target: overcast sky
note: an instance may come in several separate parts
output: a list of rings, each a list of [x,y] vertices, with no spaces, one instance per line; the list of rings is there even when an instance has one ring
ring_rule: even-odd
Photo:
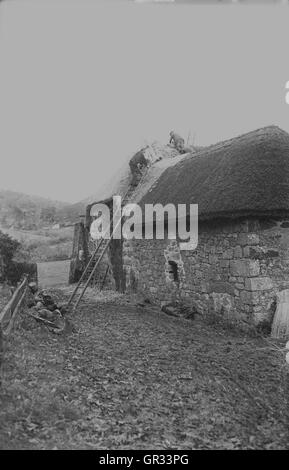
[[[168,141],[169,130],[175,129],[186,138],[190,130],[198,145],[210,144],[269,124],[276,124],[289,132],[289,106],[285,102],[285,85],[289,78],[288,46],[289,42],[289,7],[284,5],[269,7],[215,6],[158,5],[109,0],[96,2],[80,1],[11,1],[0,3],[0,187],[72,202],[82,199],[97,191],[98,187],[107,181],[114,171],[147,140]]]

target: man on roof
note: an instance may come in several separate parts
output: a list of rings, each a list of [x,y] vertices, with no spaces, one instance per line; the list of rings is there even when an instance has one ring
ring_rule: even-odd
[[[130,159],[129,164],[132,175],[132,185],[136,186],[139,182],[142,175],[142,172],[144,168],[148,166],[148,162],[144,155],[144,149],[142,149],[139,151]]]
[[[169,143],[174,145],[174,146],[179,152],[180,153],[185,153],[185,143],[184,139],[175,132],[171,130],[170,135],[170,139]]]

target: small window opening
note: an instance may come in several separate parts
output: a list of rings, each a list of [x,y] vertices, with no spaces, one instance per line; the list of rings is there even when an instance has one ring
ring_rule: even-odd
[[[170,274],[173,281],[177,283],[179,282],[178,270],[178,266],[176,262],[172,261],[170,261],[168,262],[169,266],[169,274]]]

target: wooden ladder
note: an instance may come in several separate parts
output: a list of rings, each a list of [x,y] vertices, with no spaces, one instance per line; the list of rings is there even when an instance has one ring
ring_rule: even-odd
[[[74,313],[78,306],[93,278],[106,252],[115,233],[118,229],[122,221],[122,217],[121,216],[114,226],[112,232],[111,229],[115,214],[113,214],[113,218],[106,229],[103,237],[98,240],[97,245],[90,258],[81,276],[68,301],[67,306],[71,308]],[[130,198],[135,191],[136,187],[129,187],[123,198],[121,207],[125,206],[130,200]],[[140,180],[138,186],[142,181],[146,174],[146,170]]]

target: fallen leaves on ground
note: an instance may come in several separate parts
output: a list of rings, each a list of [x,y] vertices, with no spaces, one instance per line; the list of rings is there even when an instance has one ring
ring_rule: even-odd
[[[193,321],[171,317],[149,305],[140,307],[126,297],[103,292],[100,297],[91,291],[72,319],[74,327],[68,335],[56,336],[27,316],[25,312],[21,314],[6,351],[0,400],[0,448],[75,449],[288,449],[288,420],[286,395],[281,382],[284,358],[276,351],[272,350],[259,338],[247,337],[233,331],[206,324],[199,319]],[[61,300],[69,293],[64,289],[56,291],[57,300]]]

